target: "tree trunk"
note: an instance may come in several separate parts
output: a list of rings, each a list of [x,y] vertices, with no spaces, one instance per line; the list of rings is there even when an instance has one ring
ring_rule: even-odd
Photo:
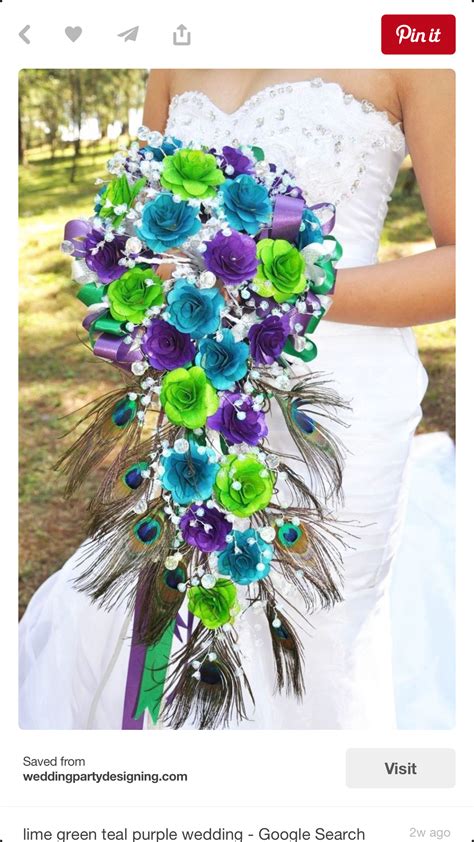
[[[18,157],[20,165],[24,164],[25,160],[24,149],[24,141],[22,125],[21,112],[21,101],[19,106],[18,125]]]
[[[19,164],[23,164],[25,159],[25,149],[24,142],[25,140],[23,131],[22,118],[23,107],[22,90],[21,81],[19,86],[18,103],[18,152]]]
[[[83,108],[81,76],[81,70],[76,71],[72,70],[71,73],[72,113],[73,125],[77,131],[77,137],[74,141],[74,154],[70,177],[70,183],[74,183],[76,176],[78,159],[81,154],[81,135]]]
[[[416,185],[416,177],[414,169],[411,167],[408,171],[404,182],[402,191],[405,196],[412,196],[414,192]]]

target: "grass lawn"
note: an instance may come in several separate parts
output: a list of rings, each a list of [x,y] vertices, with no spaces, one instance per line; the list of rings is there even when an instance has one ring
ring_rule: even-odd
[[[103,172],[108,152],[84,154],[75,186],[68,183],[70,160],[59,160],[52,164],[38,160],[32,161],[20,174],[21,203],[20,210],[21,257],[20,262],[20,326],[21,338],[20,371],[20,509],[21,516],[20,547],[21,608],[25,607],[35,589],[51,572],[59,567],[85,537],[84,516],[88,493],[94,486],[93,477],[82,495],[72,503],[63,499],[63,484],[61,476],[53,471],[53,466],[65,448],[65,440],[60,438],[71,427],[71,420],[63,417],[110,387],[121,378],[117,372],[99,362],[82,344],[84,338],[81,324],[84,308],[75,298],[70,279],[71,261],[59,252],[64,224],[71,216],[89,215],[95,177]]]
[[[63,417],[120,381],[120,375],[94,358],[81,342],[84,337],[80,324],[84,311],[83,305],[76,301],[70,279],[70,260],[58,251],[64,224],[71,216],[89,215],[95,178],[103,174],[109,150],[89,149],[84,152],[78,170],[76,184],[69,185],[70,156],[51,162],[39,151],[20,172],[20,328],[21,334],[20,383],[20,495],[21,517],[20,544],[21,610],[25,607],[34,591],[50,573],[59,568],[85,537],[84,523],[85,503],[96,484],[92,476],[82,495],[71,502],[63,500],[63,480],[52,468],[66,446],[61,437],[71,427],[71,420]],[[430,376],[430,385],[424,404],[424,418],[419,431],[449,430],[454,433],[454,322],[416,328],[421,355]],[[417,191],[411,196],[403,196],[403,185],[407,174],[407,169],[401,173],[383,235],[381,257],[386,260],[425,248],[429,233]]]

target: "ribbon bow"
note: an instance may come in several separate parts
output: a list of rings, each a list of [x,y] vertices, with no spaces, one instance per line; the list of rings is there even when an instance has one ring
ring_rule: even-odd
[[[84,329],[88,331],[94,355],[110,362],[129,372],[133,363],[143,360],[144,355],[136,341],[140,335],[138,326],[132,332],[126,330],[125,323],[114,320],[103,303],[104,291],[94,283],[84,284],[79,291],[77,296],[88,308],[88,312],[82,323]]]

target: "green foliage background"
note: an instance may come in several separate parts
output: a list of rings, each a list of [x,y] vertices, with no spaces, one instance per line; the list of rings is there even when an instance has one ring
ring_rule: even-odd
[[[142,105],[146,74],[142,71],[30,71],[20,73],[20,93],[22,116],[20,138],[20,337],[20,495],[21,517],[20,542],[20,606],[23,610],[34,591],[49,574],[58,569],[85,537],[86,502],[95,485],[94,476],[75,500],[64,502],[62,478],[51,469],[65,447],[63,436],[71,426],[71,419],[63,418],[119,381],[119,374],[99,361],[84,347],[81,326],[83,307],[77,300],[70,279],[70,260],[59,252],[64,223],[73,216],[89,215],[96,177],[102,176],[112,147],[105,138],[93,143],[62,143],[60,127],[96,115],[105,135],[107,123],[122,119],[127,129],[128,109]],[[416,328],[421,357],[431,379],[424,403],[424,418],[418,432],[447,430],[454,435],[454,322]],[[430,247],[430,233],[409,160],[399,175],[383,234],[380,256],[384,260],[403,256]],[[44,125],[51,130],[45,136]],[[77,102],[79,76],[80,96]]]

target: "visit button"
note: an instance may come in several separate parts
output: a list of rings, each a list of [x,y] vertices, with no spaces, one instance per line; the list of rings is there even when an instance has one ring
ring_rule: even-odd
[[[451,749],[381,749],[348,749],[346,756],[346,783],[349,788],[411,788],[450,788],[455,786],[455,752]]]

